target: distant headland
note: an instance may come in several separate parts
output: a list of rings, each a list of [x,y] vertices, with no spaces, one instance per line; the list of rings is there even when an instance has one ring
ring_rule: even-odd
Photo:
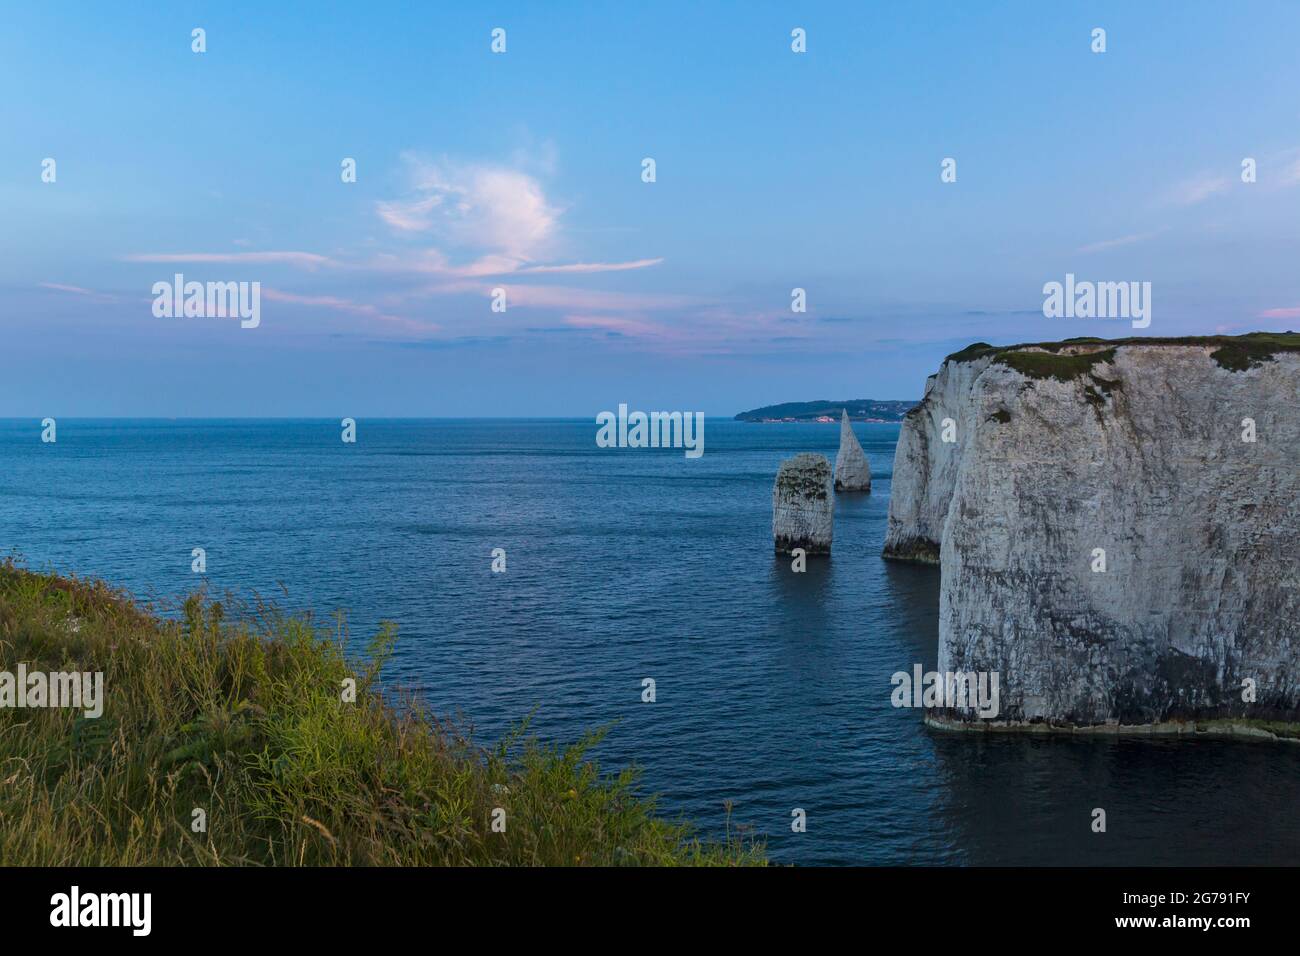
[[[763,423],[839,423],[842,412],[846,410],[851,421],[896,423],[902,421],[907,412],[919,403],[914,400],[884,400],[858,399],[857,400],[792,402],[763,407],[737,414],[734,420]]]

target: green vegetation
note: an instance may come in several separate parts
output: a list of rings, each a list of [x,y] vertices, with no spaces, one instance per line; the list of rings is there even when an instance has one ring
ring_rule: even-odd
[[[944,361],[965,362],[988,356],[1033,378],[1053,378],[1065,381],[1091,374],[1092,366],[1111,359],[1118,348],[1130,345],[1157,346],[1218,346],[1210,355],[1221,367],[1234,371],[1243,371],[1272,360],[1279,352],[1300,352],[1300,333],[1288,331],[1279,333],[1257,332],[1236,336],[1132,337],[1108,340],[1094,337],[1077,337],[1056,342],[1030,343],[999,347],[980,342],[948,356]],[[1062,352],[1068,348],[1097,346],[1092,352]],[[1106,381],[1106,394],[1119,383]]]
[[[523,727],[490,752],[479,748],[409,700],[391,702],[378,690],[379,669],[392,650],[396,630],[386,625],[369,647],[371,663],[358,671],[348,662],[343,621],[327,628],[259,605],[244,621],[227,621],[223,605],[195,595],[184,604],[183,620],[168,621],[149,615],[107,585],[26,572],[10,561],[0,564],[0,670],[104,672],[103,715],[96,720],[64,708],[0,708],[0,862],[10,865],[743,865],[764,863],[763,847],[728,822],[725,843],[701,842],[686,824],[657,817],[653,800],[638,796],[634,770],[604,777],[586,755],[601,733],[566,748],[548,748],[523,737]],[[191,830],[196,807],[206,812],[206,833]],[[342,701],[347,678],[356,678],[355,704]],[[492,815],[504,808],[506,832],[493,832]]]
[[[998,354],[994,361],[1012,368],[1031,378],[1042,379],[1050,377],[1062,381],[1068,381],[1090,375],[1095,365],[1110,362],[1115,357],[1115,348],[1078,353],[1062,353],[1031,351],[1005,351]]]
[[[1234,337],[1225,337],[1219,348],[1211,356],[1221,366],[1233,371],[1244,371],[1249,368],[1262,366],[1263,362],[1273,360],[1276,353],[1284,351],[1300,351],[1300,333],[1255,333]]]
[[[999,348],[983,342],[978,342],[970,345],[965,348],[946,357],[944,362],[962,362],[971,361],[984,355],[997,352]]]
[[[813,453],[802,453],[782,462],[777,474],[776,483],[778,488],[786,497],[813,500],[825,500],[827,496],[826,488],[832,477],[832,471],[829,461],[825,456]]]

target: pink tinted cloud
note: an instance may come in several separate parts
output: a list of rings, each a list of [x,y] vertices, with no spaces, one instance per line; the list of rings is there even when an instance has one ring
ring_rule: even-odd
[[[102,302],[117,302],[122,301],[119,296],[100,292],[69,284],[44,282],[37,284],[42,288],[52,291],[78,295]]]
[[[640,312],[687,308],[701,304],[699,300],[685,295],[655,293],[628,293],[580,288],[576,287],[506,283],[505,287],[511,304],[546,308],[569,309],[597,312]]]
[[[38,283],[41,287],[52,290],[66,292],[80,295],[91,296],[97,295],[98,293],[81,287],[57,283]]]
[[[665,260],[661,257],[624,262],[608,263],[578,263],[558,265],[544,265],[527,267],[517,270],[522,274],[562,273],[589,274],[632,270],[646,268],[658,265]]]
[[[439,330],[439,326],[432,323],[423,323],[383,312],[371,304],[359,303],[341,297],[325,295],[303,295],[270,288],[263,288],[261,294],[266,300],[316,308],[323,308],[380,320],[411,331],[424,332]]]
[[[662,257],[616,262],[574,263],[528,265],[526,260],[504,254],[487,254],[464,264],[453,265],[442,251],[436,248],[429,248],[403,256],[388,254],[377,256],[368,267],[380,272],[425,274],[461,278],[538,274],[593,274],[636,270],[656,266],[664,261]]]
[[[387,225],[401,233],[432,232],[459,246],[491,250],[524,260],[533,258],[554,238],[562,210],[549,201],[537,179],[527,173],[499,165],[477,163],[431,162],[409,153],[402,156],[409,170],[413,196],[376,203],[375,212]]]
[[[298,250],[138,253],[124,257],[126,261],[166,264],[207,263],[285,265],[306,270],[343,269],[355,275],[376,277],[387,288],[370,295],[374,305],[326,294],[291,293],[273,289],[262,290],[268,300],[347,313],[397,323],[425,331],[436,326],[416,324],[381,310],[405,311],[402,304],[432,295],[490,295],[499,284],[507,288],[509,305],[628,317],[630,334],[649,329],[638,316],[647,311],[679,309],[701,304],[687,296],[603,291],[596,289],[508,282],[512,276],[582,276],[638,270],[661,265],[663,258],[642,258],[625,261],[555,261],[552,254],[561,241],[563,207],[550,199],[538,177],[550,164],[528,171],[499,164],[426,159],[405,153],[409,184],[405,194],[373,205],[374,211],[396,234],[409,237],[427,233],[432,241],[423,248],[397,247],[369,256],[358,250],[342,259]],[[414,289],[411,277],[424,277]]]
[[[697,307],[703,304],[699,299],[683,295],[648,293],[627,293],[566,286],[539,285],[509,282],[494,283],[464,279],[454,279],[427,284],[395,295],[396,300],[442,295],[473,294],[489,296],[496,287],[505,288],[510,309],[518,306],[598,313],[638,313]]]
[[[420,200],[404,201],[381,201],[376,203],[376,212],[383,221],[392,228],[404,232],[419,232],[428,229],[432,222],[432,213],[442,202],[442,197],[434,196]]]
[[[300,251],[263,251],[259,252],[218,253],[189,252],[181,253],[150,253],[134,254],[123,257],[125,261],[157,263],[225,263],[274,264],[287,264],[308,268],[338,265],[335,261],[326,256]]]

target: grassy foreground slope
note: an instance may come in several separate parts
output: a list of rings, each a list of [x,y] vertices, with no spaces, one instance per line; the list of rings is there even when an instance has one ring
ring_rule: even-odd
[[[542,747],[517,735],[491,751],[481,750],[413,707],[395,707],[378,693],[378,672],[394,641],[388,627],[371,644],[371,669],[356,673],[345,656],[342,630],[264,610],[245,623],[223,622],[222,605],[192,597],[181,622],[155,619],[103,584],[29,573],[10,562],[0,565],[0,671],[103,671],[103,715],[95,720],[71,709],[0,707],[0,863],[7,865],[731,865],[764,863],[762,848],[732,835],[725,844],[702,843],[683,824],[664,820],[635,792],[633,771],[605,777],[583,755],[596,736],[564,749]],[[346,678],[356,678],[356,703],[341,700]],[[493,812],[504,809],[505,832],[492,832]],[[195,809],[206,813],[206,831],[194,832]]]

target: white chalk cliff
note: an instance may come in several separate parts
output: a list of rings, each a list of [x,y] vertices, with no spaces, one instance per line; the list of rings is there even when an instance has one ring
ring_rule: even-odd
[[[1300,334],[1186,340],[1090,340],[1002,349],[976,345],[946,360],[903,425],[894,462],[885,557],[940,564],[939,671],[987,671],[1001,674],[1001,721],[1012,724],[1145,725],[1208,718],[1300,720]]]
[[[871,491],[871,477],[869,464],[864,452],[852,429],[846,409],[842,411],[840,442],[834,469],[834,491]]]
[[[801,547],[808,554],[829,554],[832,544],[834,507],[831,464],[823,454],[801,453],[781,463],[773,488],[773,535],[776,552],[789,553]]]

